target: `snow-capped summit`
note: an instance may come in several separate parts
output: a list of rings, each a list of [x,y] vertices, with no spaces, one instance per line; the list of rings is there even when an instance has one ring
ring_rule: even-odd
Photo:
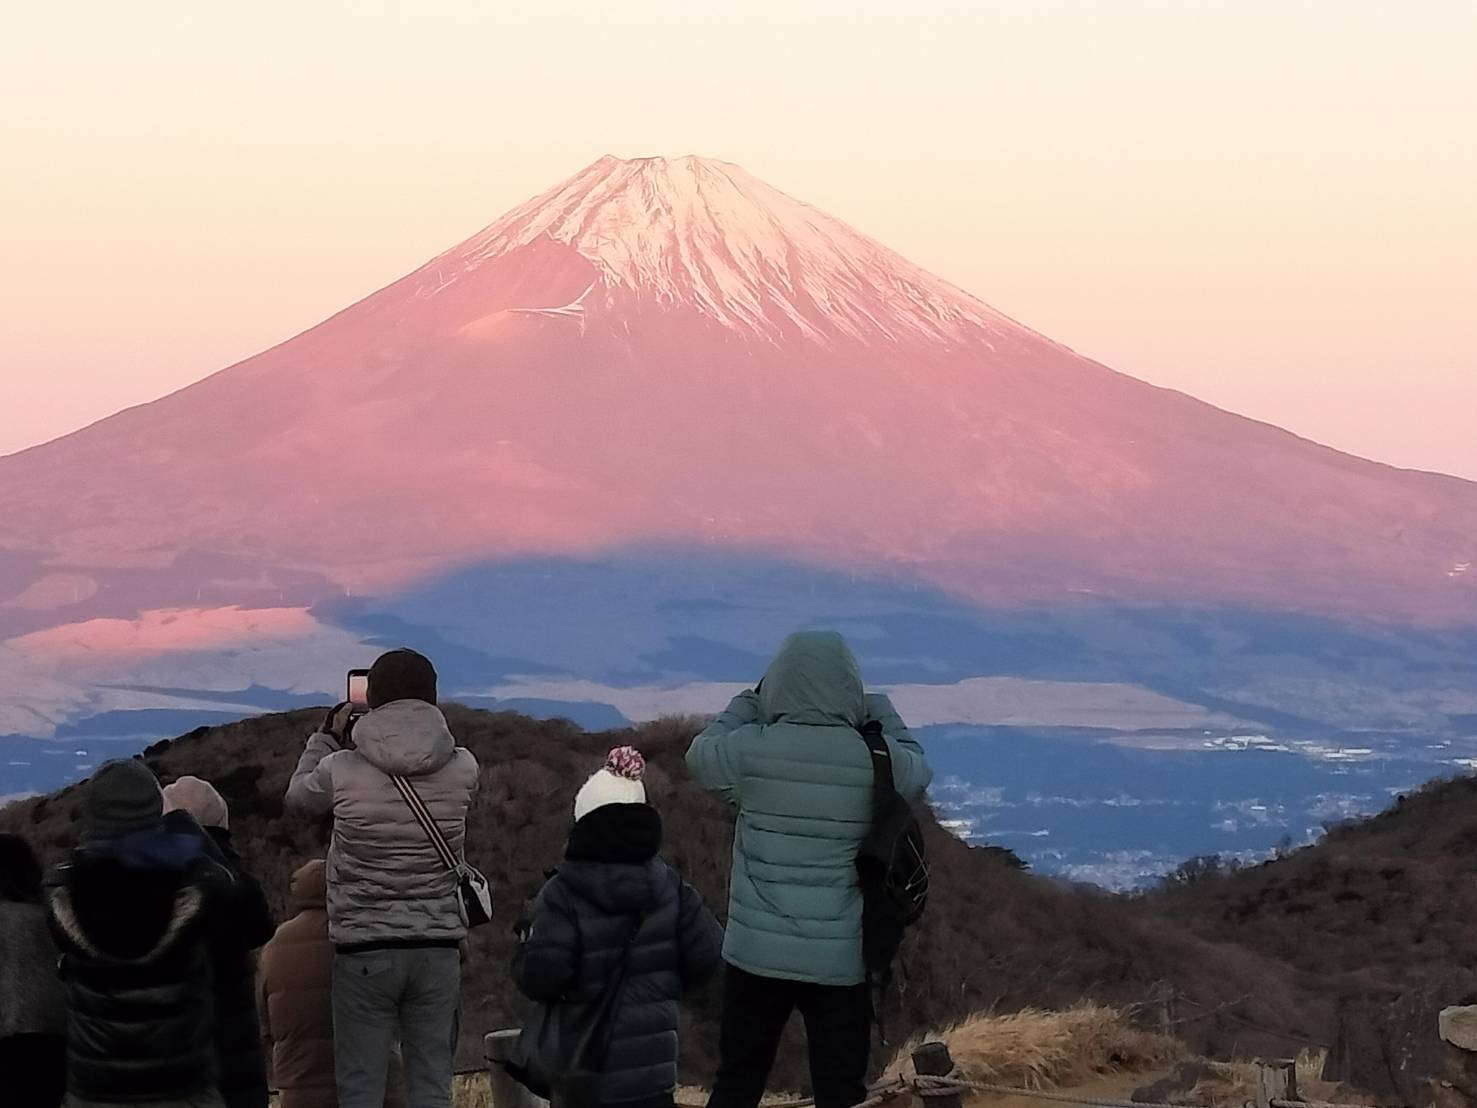
[[[822,341],[842,337],[856,340],[918,338],[959,342],[1022,329],[991,308],[836,219],[769,186],[731,163],[697,157],[620,159],[607,155],[562,183],[517,208],[430,264],[420,291],[433,296],[486,262],[545,237],[571,247],[597,267],[601,301],[623,292],[659,303],[689,305],[726,327],[777,339],[793,334]]]

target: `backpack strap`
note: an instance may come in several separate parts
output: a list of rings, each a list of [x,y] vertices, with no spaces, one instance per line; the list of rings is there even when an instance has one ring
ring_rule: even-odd
[[[858,730],[871,755],[874,780],[873,804],[874,818],[880,814],[891,797],[897,794],[894,773],[892,755],[885,738],[882,723],[871,719]]]
[[[869,720],[858,731],[868,748],[873,768],[873,827],[879,824],[890,802],[897,794],[891,751],[886,742],[881,721]],[[870,1020],[875,1028],[880,1048],[888,1045],[885,1017],[886,997],[893,979],[891,966],[878,973],[868,969],[866,979]]]

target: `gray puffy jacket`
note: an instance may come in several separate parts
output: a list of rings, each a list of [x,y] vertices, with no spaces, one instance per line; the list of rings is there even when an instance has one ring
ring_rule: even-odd
[[[334,814],[334,824],[327,866],[329,934],[336,946],[461,940],[468,930],[453,875],[444,869],[425,834],[387,775],[409,778],[455,852],[464,857],[467,812],[477,791],[479,766],[471,752],[457,746],[439,709],[422,701],[404,700],[387,704],[360,718],[353,729],[353,749],[342,749],[333,738],[320,732],[311,736],[289,784],[285,801],[288,811],[304,815]]]

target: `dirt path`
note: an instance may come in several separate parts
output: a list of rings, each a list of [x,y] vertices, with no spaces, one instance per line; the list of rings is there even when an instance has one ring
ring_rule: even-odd
[[[1169,1075],[1170,1070],[1101,1076],[1088,1084],[1067,1088],[1053,1088],[1047,1091],[1066,1096],[1080,1097],[1085,1099],[1100,1098],[1117,1101],[1128,1100],[1134,1090],[1153,1083]],[[1029,1097],[981,1093],[969,1099],[968,1104],[995,1108],[1046,1108],[1053,1103]]]

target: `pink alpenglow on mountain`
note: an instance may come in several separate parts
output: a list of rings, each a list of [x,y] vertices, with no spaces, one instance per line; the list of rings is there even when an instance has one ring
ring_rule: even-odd
[[[1461,571],[1477,557],[1477,485],[1366,462],[1111,371],[1033,332],[835,219],[720,161],[604,158],[398,281],[297,337],[179,392],[0,462],[0,555],[23,569],[6,577],[16,595],[48,574],[78,579],[172,564],[187,552],[322,575],[341,588],[374,589],[469,561],[522,554],[592,552],[635,542],[725,544],[842,568],[898,570],[978,603],[1109,601],[1235,604],[1340,616],[1470,622],[1477,613],[1477,574]]]

